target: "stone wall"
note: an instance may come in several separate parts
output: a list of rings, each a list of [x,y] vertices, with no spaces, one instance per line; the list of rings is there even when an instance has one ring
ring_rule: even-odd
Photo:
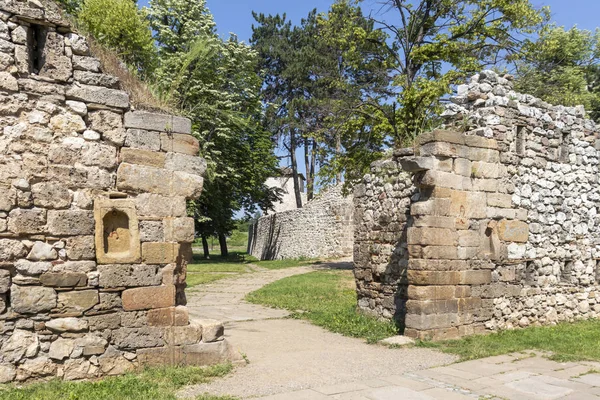
[[[411,172],[419,192],[412,200],[406,244],[409,253],[407,277],[406,334],[414,337],[439,339],[456,337],[485,331],[598,317],[600,310],[597,257],[600,242],[597,237],[597,212],[600,200],[597,175],[598,155],[596,144],[598,130],[593,122],[586,119],[584,109],[549,105],[531,96],[514,93],[510,76],[501,77],[490,71],[484,71],[458,90],[444,114],[447,119],[446,129],[423,135],[415,149],[416,155],[398,159],[404,171]],[[359,303],[374,296],[364,297],[359,289]],[[369,307],[382,316],[390,316],[376,308]],[[357,270],[366,265],[358,259]]]
[[[227,344],[222,341],[222,326],[212,322],[189,322],[184,293],[187,262],[191,259],[191,243],[194,239],[194,221],[186,215],[186,200],[197,198],[202,190],[205,161],[198,157],[199,143],[191,134],[191,121],[185,118],[131,110],[127,93],[119,89],[118,79],[102,73],[100,62],[91,56],[86,40],[69,29],[52,1],[3,0],[0,4],[0,382],[56,376],[71,380],[124,373],[139,364],[175,364],[220,362],[227,357]]]
[[[262,260],[309,258],[323,258],[348,256],[352,254],[353,236],[353,212],[352,197],[342,196],[342,189],[340,185],[318,195],[301,209],[290,210],[262,217],[250,227],[249,254]]]

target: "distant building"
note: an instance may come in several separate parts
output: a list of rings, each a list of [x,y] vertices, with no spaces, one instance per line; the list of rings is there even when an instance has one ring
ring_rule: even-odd
[[[281,201],[274,205],[274,211],[270,211],[269,214],[277,213],[285,211],[297,209],[297,205],[294,190],[293,172],[291,168],[283,167],[281,170],[281,176],[277,177],[268,178],[265,184],[269,187],[279,188],[283,190]],[[302,204],[305,205],[307,201],[307,196],[304,190],[305,177],[301,174],[299,174],[300,193],[301,191]]]

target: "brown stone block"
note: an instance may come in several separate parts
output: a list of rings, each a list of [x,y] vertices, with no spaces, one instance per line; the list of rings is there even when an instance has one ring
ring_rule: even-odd
[[[455,298],[455,288],[452,286],[417,286],[409,285],[408,290],[408,298],[412,300],[447,300]]]
[[[183,352],[181,347],[170,347],[149,348],[137,350],[138,362],[143,366],[153,367],[169,365],[170,366],[179,366],[183,364]]]
[[[61,272],[57,273],[45,273],[41,275],[40,280],[43,286],[54,287],[83,287],[87,285],[87,274],[82,273]]]
[[[407,301],[406,306],[407,314],[421,314],[425,315],[436,314],[440,314],[457,313],[459,310],[459,300],[455,299],[451,300],[431,300],[419,301],[411,300]]]
[[[410,227],[407,232],[407,242],[409,245],[414,244],[422,245],[445,246],[452,246],[456,245],[457,239],[457,232],[451,229],[437,228],[420,228]]]
[[[460,322],[459,316],[455,313],[448,313],[446,314],[432,314],[428,315],[422,314],[407,314],[405,321],[407,328],[422,330],[427,330],[439,328],[446,328],[458,326]]]
[[[435,130],[433,131],[424,133],[420,135],[417,140],[420,145],[433,142],[444,142],[458,144],[465,144],[465,135],[459,132],[444,130]]]
[[[175,249],[177,256],[177,264],[180,265],[183,263],[189,263],[193,261],[193,253],[192,244],[190,243],[182,243],[175,245]]]
[[[501,240],[510,242],[525,243],[529,240],[529,225],[524,222],[516,220],[503,220],[498,223],[497,228],[498,235]]]
[[[182,196],[191,199],[195,199],[201,196],[204,181],[202,176],[179,171],[174,171],[172,176],[171,185],[171,193],[176,196]]]
[[[165,328],[164,333],[164,339],[167,345],[174,346],[189,345],[196,344],[200,342],[202,338],[202,325],[192,323],[184,326],[169,326]]]
[[[440,228],[455,229],[455,222],[456,218],[450,217],[433,216],[427,215],[419,216],[413,219],[413,227],[423,227]]]
[[[458,300],[458,311],[462,313],[471,313],[480,309],[482,305],[482,299],[480,298],[473,297],[469,298],[462,298]]]
[[[184,326],[188,325],[189,321],[189,316],[188,312],[187,307],[183,306],[179,306],[175,307],[170,307],[166,308],[149,310],[147,316],[149,326]]]
[[[181,153],[185,154],[198,156],[200,147],[199,146],[199,141],[194,137],[190,135],[186,134],[176,134],[178,133],[172,135],[172,151],[177,153]]]
[[[471,176],[474,178],[490,178],[495,179],[499,177],[501,171],[500,164],[496,163],[490,163],[483,161],[476,161],[472,163],[472,172]]]
[[[224,340],[210,343],[201,343],[193,345],[183,346],[183,365],[194,366],[204,366],[220,364],[227,362],[231,362],[235,363],[243,361],[240,355],[234,351],[228,341]]]
[[[466,152],[465,146],[459,144],[443,142],[432,142],[420,146],[420,156],[432,156],[451,157],[455,158]]]
[[[473,185],[471,189],[475,191],[488,192],[498,192],[499,182],[497,179],[487,179],[485,178],[479,179],[476,178],[472,180]]]
[[[409,270],[407,273],[408,284],[422,286],[431,285],[456,285],[460,283],[461,277],[461,273],[458,271],[425,271]]]
[[[458,233],[458,242],[459,246],[468,247],[476,247],[480,245],[482,239],[478,231],[472,231],[462,231]]]
[[[463,260],[440,260],[418,259],[410,259],[408,262],[408,270],[424,271],[459,271],[468,269],[467,261]]]
[[[165,169],[133,164],[121,163],[117,171],[117,188],[120,190],[142,192],[167,195],[171,193],[170,184],[173,173]]]
[[[498,144],[496,140],[473,135],[465,135],[465,144],[470,147],[476,147],[495,150],[498,150]]]
[[[422,258],[429,259],[443,259],[454,260],[459,259],[458,254],[457,247],[453,246],[428,246],[422,248]]]
[[[489,284],[491,281],[491,270],[474,270],[470,271],[461,271],[460,283],[467,285],[474,285]]]
[[[168,264],[176,262],[177,254],[175,253],[176,249],[175,250],[176,244],[175,243],[157,242],[147,242],[142,244],[142,261],[147,264]]]
[[[463,176],[452,173],[434,170],[428,170],[422,177],[418,182],[418,186],[429,187],[438,187],[454,189],[459,190],[463,190]]]
[[[158,168],[164,168],[165,164],[165,159],[166,157],[164,153],[147,150],[136,149],[130,148],[122,148],[120,155],[121,162],[126,163],[132,164],[143,165]]]
[[[129,311],[145,310],[166,308],[175,306],[175,285],[170,285],[168,286],[144,287],[125,290],[122,295],[122,301],[124,310]]]
[[[405,331],[405,336],[410,337],[416,339],[427,341],[436,341],[457,339],[460,337],[458,327],[453,327],[449,328],[435,329],[426,330],[422,330],[407,328]]]
[[[462,218],[486,218],[486,194],[484,193],[461,191],[454,191],[450,197],[450,207],[448,213],[450,216]]]
[[[498,193],[489,193],[487,196],[487,205],[491,207],[508,208],[512,208],[512,196],[508,194]]]
[[[83,290],[79,291],[62,292],[58,294],[57,312],[66,313],[78,313],[80,314],[92,308],[99,303],[99,294],[97,290]]]
[[[90,235],[94,233],[94,220],[92,211],[66,210],[57,211],[51,210],[48,213],[48,217],[47,232],[52,235],[56,235],[60,236],[64,235],[68,236],[85,235]]]
[[[422,201],[416,202],[411,205],[411,215],[422,215],[443,216],[447,216],[450,209],[451,203],[450,199],[435,198],[426,201]]]
[[[499,162],[500,158],[498,150],[479,148],[467,147],[463,146],[460,153],[457,156],[468,159],[472,161],[482,161],[494,163],[495,162]]]
[[[457,254],[459,259],[465,260],[469,260],[478,257],[478,256],[481,252],[479,247],[458,247],[457,250]]]
[[[470,286],[456,286],[455,288],[455,292],[454,297],[457,298],[467,298],[471,296],[472,290]]]
[[[176,242],[192,243],[195,239],[195,223],[194,218],[185,217],[183,218],[169,218],[164,221],[165,235],[165,241]]]

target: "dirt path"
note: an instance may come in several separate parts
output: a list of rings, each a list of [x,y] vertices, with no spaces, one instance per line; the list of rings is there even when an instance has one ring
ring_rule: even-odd
[[[247,366],[238,368],[229,376],[207,385],[201,385],[187,388],[179,394],[183,397],[194,397],[203,393],[230,395],[242,398],[257,397],[350,382],[359,381],[424,369],[453,362],[455,357],[423,349],[390,349],[380,346],[368,345],[362,340],[349,338],[332,333],[303,321],[286,319],[288,312],[250,304],[243,300],[245,295],[277,280],[323,268],[323,266],[315,266],[273,270],[258,269],[255,273],[198,287],[188,292],[188,306],[192,317],[218,319],[226,323],[226,338],[250,361]],[[340,264],[330,264],[330,268],[339,268]]]

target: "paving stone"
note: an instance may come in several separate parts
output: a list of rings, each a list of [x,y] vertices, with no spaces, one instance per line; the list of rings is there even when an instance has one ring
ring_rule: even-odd
[[[410,378],[398,375],[391,375],[393,376],[382,377],[381,380],[388,382],[394,385],[407,387],[414,390],[418,391],[427,389],[435,387],[432,384],[416,380],[410,379]]]
[[[490,376],[515,370],[517,367],[512,364],[491,364],[480,360],[471,361],[455,364],[451,367],[455,369],[468,372],[476,372],[477,375],[482,376]]]
[[[407,400],[435,400],[435,397],[430,396],[422,392],[418,392],[404,387],[390,387],[388,388],[383,388],[375,389],[366,394],[366,398],[374,400],[400,400],[398,399]]]
[[[600,374],[589,374],[581,376],[578,378],[574,379],[575,381],[587,384],[592,386],[599,387],[600,387]]]
[[[525,395],[532,396],[537,399],[549,400],[561,398],[574,392],[572,389],[562,387],[542,382],[533,378],[528,378],[522,380],[506,383],[505,386],[516,391],[521,392]]]
[[[257,400],[327,400],[331,398],[313,390],[302,390],[300,391],[292,392],[274,395],[265,397],[261,397],[261,398]]]
[[[330,385],[316,388],[312,389],[318,392],[327,395],[331,395],[362,390],[369,389],[370,387],[364,384],[360,383],[344,383],[342,384]]]
[[[473,400],[474,397],[459,392],[454,390],[441,388],[434,388],[428,389],[421,392],[426,395],[430,396],[436,399],[445,400],[466,400],[468,399]]]

